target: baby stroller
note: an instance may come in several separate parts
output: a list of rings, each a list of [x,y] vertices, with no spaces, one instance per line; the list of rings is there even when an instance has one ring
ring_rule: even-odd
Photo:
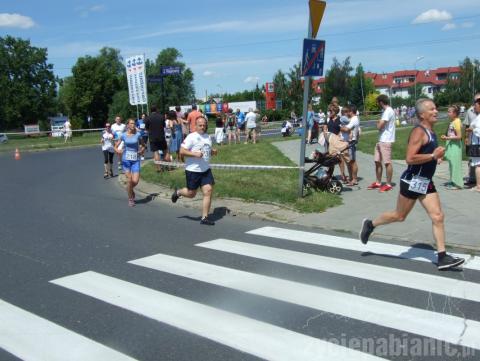
[[[307,192],[312,189],[318,191],[325,191],[334,194],[339,194],[342,192],[343,188],[342,182],[337,179],[333,176],[335,165],[339,164],[341,159],[341,153],[349,149],[358,142],[356,141],[352,141],[341,151],[335,154],[322,153],[316,149],[312,158],[305,158],[305,163],[315,163],[312,167],[304,172],[304,178],[303,182],[304,192]]]

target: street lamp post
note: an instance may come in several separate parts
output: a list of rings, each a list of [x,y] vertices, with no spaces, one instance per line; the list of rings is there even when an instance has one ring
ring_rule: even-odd
[[[424,56],[421,56],[417,57],[414,63],[414,68],[415,72],[414,77],[414,99],[416,103],[417,97],[417,87],[416,89],[417,83],[417,65],[418,61],[419,61],[425,58]]]

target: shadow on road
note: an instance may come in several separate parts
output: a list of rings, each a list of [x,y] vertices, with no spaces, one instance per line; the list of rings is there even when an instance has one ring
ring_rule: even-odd
[[[159,193],[152,193],[148,195],[145,198],[137,200],[136,203],[137,204],[146,204],[150,202],[155,199],[155,197],[159,195]]]
[[[216,222],[222,219],[223,218],[228,214],[230,214],[231,210],[226,207],[217,207],[212,211],[214,212],[210,214],[208,218],[213,221]],[[186,215],[182,216],[177,217],[179,218],[188,219],[188,220],[195,221],[197,222],[201,220],[201,216],[194,217]]]

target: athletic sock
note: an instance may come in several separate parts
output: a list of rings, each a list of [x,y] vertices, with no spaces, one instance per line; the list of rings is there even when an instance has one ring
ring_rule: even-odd
[[[438,258],[439,260],[446,256],[446,251],[441,251],[443,252],[438,252]]]

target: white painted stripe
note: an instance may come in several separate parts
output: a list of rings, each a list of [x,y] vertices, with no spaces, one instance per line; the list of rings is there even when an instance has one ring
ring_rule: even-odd
[[[379,325],[444,341],[450,343],[475,348],[480,348],[480,322],[415,308],[323,288],[256,274],[195,261],[161,254],[152,256],[128,262],[136,265],[233,289],[279,300]]]
[[[67,359],[73,361],[96,360],[100,361],[111,360],[125,361],[134,359],[69,330],[49,321],[1,300],[0,301],[0,322],[1,326],[0,337],[0,347],[12,354],[24,360],[51,361],[63,361]]]
[[[333,258],[287,250],[222,239],[197,244],[197,246],[281,263],[317,270],[328,272],[390,284],[463,299],[480,302],[480,285],[475,283],[404,270]]]
[[[375,254],[392,256],[412,260],[436,263],[437,257],[435,251],[413,247],[408,247],[399,245],[368,241],[367,245],[364,245],[357,239],[341,237],[317,233],[293,230],[274,227],[263,227],[245,233],[249,234],[274,238],[278,238],[292,241],[329,247],[362,252],[371,252]],[[464,258],[468,261],[462,266],[469,269],[480,270],[480,258],[472,256],[468,254],[461,254],[455,253],[456,256]]]
[[[249,318],[164,293],[101,274],[90,271],[50,281],[56,284],[139,314],[226,345],[233,348],[259,357],[271,360],[327,360],[380,360],[381,358],[350,349]]]

